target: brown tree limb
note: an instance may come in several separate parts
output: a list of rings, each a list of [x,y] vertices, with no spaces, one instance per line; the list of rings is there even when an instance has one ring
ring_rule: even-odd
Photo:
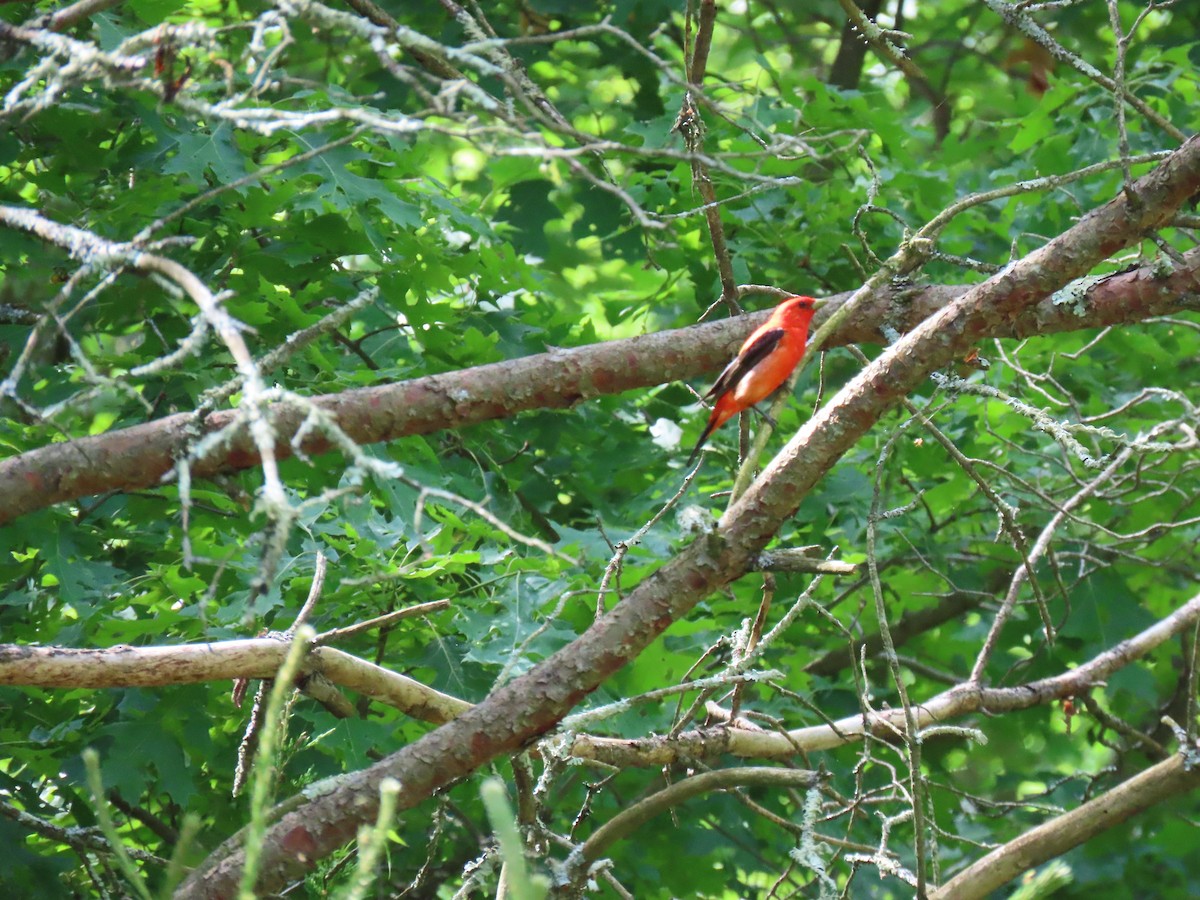
[[[354,837],[361,822],[377,814],[381,780],[395,777],[403,786],[397,809],[410,809],[438,790],[500,755],[514,752],[554,727],[571,708],[644,649],[675,620],[687,614],[698,602],[743,574],[816,483],[875,423],[929,375],[986,335],[1011,325],[1021,314],[1117,252],[1170,221],[1175,211],[1200,189],[1200,137],[1193,137],[1135,185],[1140,202],[1134,210],[1124,194],[1084,216],[1064,233],[968,292],[888,348],[811,418],[709,535],[698,538],[646,579],[580,637],[522,675],[496,689],[486,699],[457,718],[367,769],[347,775],[328,791],[279,817],[264,834],[259,855],[260,891],[272,891],[298,877]],[[228,841],[190,874],[177,895],[182,898],[229,898],[236,892],[245,853],[237,841]]]
[[[238,678],[273,678],[289,645],[272,637],[170,647],[120,647],[96,650],[0,645],[0,685],[52,688],[154,687]],[[902,709],[873,713],[865,721],[860,713],[829,724],[796,729],[782,733],[721,726],[641,739],[620,739],[578,735],[570,748],[570,755],[619,767],[668,765],[692,759],[714,759],[722,755],[763,759],[787,758],[799,753],[831,749],[861,739],[866,732],[887,738],[906,728]],[[974,688],[964,683],[917,705],[917,728],[939,725],[983,710],[992,714],[1024,709],[1074,696],[1085,696],[1090,688],[1200,621],[1200,594],[1172,614],[1080,666],[1058,676],[1008,688]],[[339,651],[314,646],[301,671],[323,675],[338,685],[367,695],[421,720],[441,724],[472,708],[470,703]]]
[[[1200,788],[1200,765],[1195,764],[1195,748],[1186,748],[1169,759],[1139,773],[1108,792],[1032,829],[976,861],[945,884],[928,895],[931,900],[973,900],[986,897],[1024,872],[1094,838],[1101,833],[1156,805]]]
[[[0,684],[60,688],[152,687],[243,678],[264,679],[274,678],[288,652],[289,642],[268,637],[169,647],[139,647],[123,646],[99,650],[0,645]],[[441,725],[472,705],[464,701],[437,691],[417,681],[330,647],[314,647],[303,662],[301,672],[326,676],[331,682],[399,709],[415,718]]]
[[[720,213],[720,207],[707,165],[697,156],[692,163],[693,184],[704,202],[704,213],[722,288],[721,299],[733,313],[740,313],[737,287]],[[688,82],[699,90],[705,78],[716,18],[716,0],[700,0],[696,36],[687,73]],[[690,90],[685,95],[673,129],[681,134],[689,151],[698,154],[703,145],[704,122]]]
[[[859,565],[838,560],[821,558],[810,555],[805,549],[799,548],[792,549],[782,548],[763,553],[756,562],[754,568],[759,571],[777,573],[781,572],[794,573],[853,575],[858,572]]]
[[[239,678],[267,678],[275,676],[289,645],[272,637],[170,647],[119,647],[100,650],[0,645],[0,685],[54,688],[155,687]],[[622,767],[672,764],[686,759],[713,759],[724,754],[759,759],[787,758],[801,752],[830,749],[860,739],[868,728],[876,735],[891,736],[904,727],[901,709],[874,713],[865,724],[860,714],[833,723],[780,733],[721,726],[684,732],[672,738],[618,739],[579,735],[569,751],[573,756]],[[1016,687],[974,689],[958,686],[917,705],[919,728],[940,724],[980,711],[996,713],[1028,708],[1067,697],[1085,695],[1090,688],[1200,621],[1200,594],[1166,618],[1067,673]],[[436,691],[411,679],[330,648],[313,647],[302,671],[323,675],[340,686],[372,697],[418,719],[441,724],[472,708],[469,702]]]
[[[722,367],[749,333],[767,317],[765,311],[718,322],[543,354],[405,381],[320,396],[313,402],[333,414],[341,428],[357,443],[366,444],[509,417],[526,410],[567,408],[592,398],[706,375]],[[52,444],[0,461],[0,526],[49,505],[109,491],[127,491],[153,487],[171,474],[176,460],[196,441],[227,426],[237,414],[223,410],[199,420],[188,412],[98,435]],[[1058,303],[1048,297],[1006,319],[993,317],[980,327],[978,337],[1022,337],[1132,322],[1194,306],[1200,289],[1200,250],[1185,254],[1185,264],[1162,276],[1150,265],[1108,278],[1092,287],[1080,303]],[[969,290],[964,286],[936,286],[921,288],[889,288],[868,299],[863,310],[828,340],[826,348],[852,343],[885,343],[881,330],[908,331]],[[192,465],[192,478],[203,478],[256,466],[259,460],[247,435],[234,435],[225,445]],[[290,442],[306,413],[282,405],[270,417],[277,436],[276,456],[282,460],[296,452]],[[308,456],[330,451],[330,441],[314,433],[301,446]],[[847,292],[828,299],[815,318],[818,326],[851,295]]]
[[[707,72],[708,59],[711,48],[716,16],[716,0],[700,0],[696,36],[687,73],[688,80],[692,85],[701,86]]]
[[[619,767],[669,765],[689,759],[713,759],[722,755],[761,759],[786,758],[800,753],[826,750],[860,740],[866,732],[891,740],[906,728],[904,710],[899,708],[845,717],[832,723],[795,729],[783,733],[724,727],[707,728],[684,732],[672,738],[618,739],[579,735],[572,744],[571,755]],[[1025,709],[1070,697],[1086,695],[1089,689],[1200,621],[1200,594],[1171,614],[1078,667],[1056,676],[1008,688],[984,688],[961,684],[913,706],[918,730],[939,725],[979,712],[994,714]]]

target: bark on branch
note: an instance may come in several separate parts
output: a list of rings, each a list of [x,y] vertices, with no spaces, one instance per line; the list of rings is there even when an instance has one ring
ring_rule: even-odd
[[[687,614],[699,601],[743,574],[813,486],[885,414],[929,375],[986,335],[1010,331],[1028,310],[1114,253],[1167,223],[1175,211],[1200,189],[1200,138],[1193,137],[1134,186],[1139,201],[1134,209],[1126,193],[1086,215],[1060,236],[959,297],[889,348],[811,418],[710,534],[699,538],[645,580],[575,641],[447,724],[365,770],[351,774],[330,791],[280,816],[265,833],[260,852],[260,890],[277,890],[354,837],[359,823],[377,813],[381,781],[395,777],[403,786],[397,809],[408,809],[497,756],[516,751],[550,729],[586,695],[645,648],[675,620]],[[235,895],[245,853],[236,841],[221,845],[186,881],[178,896],[224,898]]]
[[[683,732],[671,738],[621,739],[579,735],[570,749],[575,758],[593,759],[614,766],[665,766],[689,759],[714,759],[724,755],[762,759],[791,757],[799,753],[827,750],[862,739],[868,733],[890,741],[907,729],[904,709],[898,708],[845,717],[832,723],[801,728],[781,733],[719,726]],[[1008,688],[993,688],[961,684],[913,706],[917,730],[948,723],[974,713],[996,714],[1029,708],[1069,697],[1085,695],[1091,688],[1200,621],[1200,594],[1170,615],[1074,669],[1052,677]]]
[[[290,645],[271,637],[172,647],[120,647],[98,650],[0,645],[0,684],[52,688],[150,687],[230,679],[275,677]],[[622,739],[578,735],[568,751],[576,758],[596,760],[614,766],[664,766],[687,760],[712,760],[724,755],[746,758],[773,759],[832,748],[861,739],[867,732],[890,739],[906,728],[903,710],[895,709],[781,733],[721,726],[683,732],[673,737]],[[1080,695],[1200,621],[1199,594],[1170,615],[1079,666],[1060,675],[1008,688],[956,687],[919,704],[916,711],[919,729],[945,723],[977,712],[1002,713]],[[332,648],[313,647],[301,671],[322,674],[336,684],[374,698],[419,719],[441,725],[472,707],[468,702]]]
[[[274,679],[289,650],[289,642],[268,638],[261,638],[169,647],[115,647],[101,650],[0,645],[0,684],[60,688],[82,688],[145,687],[195,683],[244,678]],[[330,647],[313,647],[300,669],[306,674],[321,674],[336,684],[402,710],[412,717],[441,724],[471,706],[466,701],[441,693],[417,681]]]
[[[683,329],[544,354],[411,380],[317,397],[315,403],[331,413],[349,437],[361,445],[470,425],[535,409],[562,409],[592,398],[705,375],[721,368],[749,333],[766,318],[763,312]],[[183,413],[95,436],[53,444],[0,461],[0,526],[53,504],[105,492],[151,488],[172,474],[175,463],[196,441],[229,425],[236,413],[222,410],[201,420]],[[1057,303],[1050,298],[981,323],[977,337],[1022,337],[1132,322],[1193,306],[1200,291],[1200,251],[1190,251],[1172,274],[1164,275],[1147,266],[1108,279],[1092,287],[1078,303]],[[826,347],[855,343],[884,343],[882,329],[906,332],[969,290],[966,286],[938,286],[915,289],[889,289],[870,299],[865,308],[833,336]],[[242,433],[192,466],[193,479],[259,465],[253,442]],[[296,452],[291,442],[306,413],[280,406],[270,416],[277,438],[275,454],[280,460]],[[329,442],[315,433],[301,444],[306,455],[330,451]],[[849,295],[832,296],[815,316],[817,328]]]
[[[1171,758],[1136,775],[1112,790],[1029,831],[981,858],[929,895],[929,900],[974,900],[986,897],[1021,874],[1090,840],[1097,835],[1156,805],[1200,788],[1200,766],[1195,765],[1196,748],[1186,748]]]

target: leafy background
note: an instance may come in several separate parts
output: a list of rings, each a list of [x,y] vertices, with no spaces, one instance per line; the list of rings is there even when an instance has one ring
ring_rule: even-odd
[[[555,126],[514,100],[493,110],[433,79],[403,50],[388,70],[342,6],[236,4],[147,0],[109,5],[64,33],[105,50],[163,55],[151,38],[162,23],[206,25],[193,39],[176,34],[165,74],[64,73],[65,56],[21,89],[41,53],[24,44],[0,55],[5,127],[0,130],[0,199],[118,242],[151,233],[216,292],[261,354],[375,286],[379,295],[348,322],[265,373],[271,383],[311,396],[689,325],[719,296],[718,274],[690,164],[673,126],[681,103],[688,22],[682,3],[491,4],[486,19],[565,121]],[[366,448],[367,455],[399,464],[412,482],[459,493],[580,564],[517,543],[465,507],[432,502],[417,516],[419,490],[335,454],[284,462],[281,473],[298,514],[268,583],[260,590],[270,521],[257,505],[258,471],[194,484],[186,522],[176,485],[52,506],[0,529],[0,633],[6,643],[87,647],[215,641],[289,627],[308,590],[318,549],[332,564],[313,624],[335,628],[422,601],[450,599],[450,610],[354,638],[341,647],[471,702],[568,642],[590,624],[612,542],[630,537],[675,495],[705,414],[683,384],[662,387]],[[926,80],[922,87],[867,50],[848,84],[835,61],[855,43],[839,3],[721,5],[705,91],[705,140],[737,279],[821,296],[856,288],[904,236],[964,196],[1117,158],[1122,150],[1112,94],[1067,64],[1052,65],[1039,88],[1040,49],[983,4],[939,0],[883,10]],[[143,276],[84,273],[68,297],[58,292],[80,267],[56,247],[14,230],[0,230],[0,359],[4,364],[0,449],[5,455],[203,407],[235,374],[229,353],[211,336],[196,354],[144,373],[194,331],[197,313],[191,302]],[[204,822],[192,862],[245,822],[246,801],[229,795],[244,718],[221,684],[147,690],[0,689],[0,800],[60,827],[95,824],[79,753],[96,747],[126,843],[168,857],[186,811]],[[810,494],[777,540],[864,562],[873,490],[905,514],[879,522],[876,548],[891,623],[957,596],[965,610],[904,641],[901,672],[916,703],[965,677],[1021,556],[997,535],[996,509],[934,443],[898,414],[886,420]],[[1123,671],[1092,695],[1110,720],[1043,707],[972,721],[986,741],[946,735],[923,745],[929,874],[935,879],[1146,766],[1172,738],[1159,717],[1193,723],[1192,636]],[[1061,673],[1161,618],[1193,594],[1200,511],[1193,457],[1144,453],[1055,534],[1053,560],[1035,573],[1060,631],[1047,645],[1035,606],[1021,603],[986,674],[1002,685]],[[637,898],[788,896],[909,896],[911,888],[820,844],[831,882],[794,861],[803,794],[748,792],[782,824],[728,795],[706,795],[612,849],[613,873]],[[1129,436],[1194,412],[1168,393],[1123,407],[1149,387],[1194,394],[1200,335],[1187,317],[980,347],[990,366],[968,377],[1071,422],[1121,409],[1103,424]],[[850,666],[852,637],[878,632],[865,576],[824,579],[808,609],[763,660],[783,676],[747,693],[746,708],[794,729],[899,700],[884,661]],[[929,385],[911,401],[926,409],[1035,536],[1090,471],[1005,402]],[[955,217],[919,281],[968,284],[1043,243],[1122,188],[1119,167],[1054,189],[998,198]],[[1071,852],[1061,897],[1200,894],[1192,801],[1182,797]],[[472,779],[396,821],[378,895],[453,896],[491,835]],[[885,817],[901,865],[917,866],[902,747],[872,741],[797,761],[829,772],[822,834],[876,849]],[[278,794],[366,765],[430,728],[364,699],[350,720],[303,700],[293,708]],[[593,707],[713,671],[762,593],[762,578],[748,577],[700,607],[586,701]],[[1196,127],[1196,11],[1112,3],[1132,35],[1125,63],[1130,90],[1179,130]],[[2,883],[11,896],[81,896],[127,890],[104,860],[89,867],[68,844],[1,817]],[[580,835],[683,772],[629,768],[614,774],[558,765],[539,797],[544,828],[563,836],[586,805]],[[719,515],[736,466],[736,428],[726,427],[686,497],[628,550],[617,587],[632,587],[692,538],[679,508]],[[1109,74],[1117,61],[1108,3],[1084,2],[1038,10],[1035,17],[1077,58]],[[838,350],[807,372],[778,424],[785,436],[860,366]],[[438,4],[383,4],[386,14],[449,48],[477,40]],[[671,730],[681,709],[674,700],[635,705],[603,723],[603,734],[634,737]],[[1163,129],[1127,109],[1129,154],[1173,147]],[[341,858],[326,861],[301,890],[317,897],[346,878]],[[808,587],[811,576],[778,576],[780,609]],[[40,3],[0,6],[10,25],[56,9]],[[473,85],[504,101],[502,79],[471,71]],[[1081,438],[1097,458],[1118,448],[1094,434]],[[48,322],[30,359],[20,362],[35,322]],[[1160,253],[1151,240],[1109,269]],[[264,129],[246,110],[292,115]],[[162,86],[190,66],[190,76],[170,101]],[[1177,250],[1190,247],[1190,231],[1167,233]]]

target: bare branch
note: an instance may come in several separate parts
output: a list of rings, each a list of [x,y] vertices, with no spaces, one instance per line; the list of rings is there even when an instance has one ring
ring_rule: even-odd
[[[650,738],[634,740],[579,736],[571,746],[571,755],[616,766],[659,766],[689,759],[714,759],[722,755],[763,759],[788,757],[802,753],[826,750],[862,739],[867,734],[890,738],[906,732],[905,710],[893,709],[849,716],[827,725],[810,726],[778,733],[721,727],[684,732],[673,738]],[[1008,688],[987,688],[961,684],[913,705],[915,726],[919,731],[979,712],[994,714],[1029,708],[1068,697],[1078,696],[1200,621],[1200,595],[1196,596],[1169,616],[1076,668],[1052,677]]]
[[[102,688],[163,686],[242,678],[269,679],[275,675],[288,651],[289,643],[271,637],[169,647],[122,647],[98,650],[0,645],[0,684],[48,687]],[[302,665],[301,672],[322,674],[336,684],[397,708],[416,718],[436,723],[446,722],[471,706],[466,702],[437,691],[413,680],[330,647],[314,647]]]
[[[1117,787],[1073,810],[1032,829],[973,863],[942,886],[929,894],[930,900],[974,900],[985,897],[1030,869],[1058,856],[1156,805],[1200,788],[1200,767],[1189,761],[1194,749],[1185,749],[1169,759],[1139,773]]]
[[[683,329],[546,354],[408,381],[314,398],[313,402],[331,413],[351,439],[361,444],[469,425],[530,410],[564,408],[596,396],[698,377],[721,368],[748,334],[769,315],[765,312]],[[47,505],[105,491],[152,487],[172,471],[177,457],[187,451],[197,432],[210,435],[226,428],[236,414],[222,410],[196,422],[191,414],[179,414],[149,423],[55,444],[0,461],[1,525]],[[1111,277],[1089,288],[1085,309],[1076,310],[1047,298],[1007,319],[991,317],[978,334],[1008,337],[1044,334],[1139,320],[1184,309],[1200,291],[1200,250],[1185,254],[1188,265],[1160,278],[1150,266]],[[964,293],[965,287],[946,287],[917,290],[886,288],[868,297],[859,315],[846,322],[827,340],[826,347],[853,342],[881,342],[880,329],[909,329]],[[243,436],[234,436],[190,467],[193,479],[257,465],[254,443]],[[277,439],[275,456],[282,460],[293,453],[292,440],[307,414],[283,404],[269,411]],[[314,433],[300,447],[309,456],[328,451],[334,444],[326,437]],[[821,323],[852,295],[843,294],[828,299],[816,319]]]

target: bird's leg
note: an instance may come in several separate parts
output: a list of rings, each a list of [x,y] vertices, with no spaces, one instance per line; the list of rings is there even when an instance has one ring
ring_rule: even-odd
[[[770,425],[774,429],[778,429],[778,424],[770,415],[756,406],[750,408]]]

